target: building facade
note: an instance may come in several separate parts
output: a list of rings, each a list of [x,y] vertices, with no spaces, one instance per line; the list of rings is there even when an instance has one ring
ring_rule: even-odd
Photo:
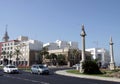
[[[10,55],[15,51],[15,47],[20,42],[18,40],[11,40],[11,41],[7,41],[7,42],[0,42],[0,64],[7,64],[8,63],[8,61],[10,61],[10,59],[13,60],[12,56],[10,57]],[[3,61],[6,60],[6,62]],[[9,60],[7,61],[7,60]],[[6,62],[7,62],[7,63]]]
[[[79,63],[81,59],[81,51],[78,49],[72,49],[68,48],[64,48],[62,49],[50,50],[48,51],[50,55],[51,54],[53,53],[57,55],[63,54],[61,55],[65,56],[65,64],[69,66],[67,67],[70,67],[75,64]],[[76,56],[74,56],[73,52],[75,51],[73,50],[76,50],[80,53]]]
[[[6,64],[11,63],[15,65],[17,60],[15,59],[17,59],[17,55],[15,54],[16,50],[20,50],[20,52],[18,56],[19,60],[18,58],[18,65],[25,65],[29,66],[33,63],[35,63],[36,59],[39,60],[36,58],[35,58],[31,60],[32,57],[34,57],[38,56],[38,52],[42,49],[43,45],[43,42],[35,40],[31,40],[27,38],[29,37],[23,36],[19,36],[21,37],[17,38],[17,40],[13,40],[5,42],[0,42],[0,64]]]
[[[56,40],[55,42],[47,43],[43,45],[43,47],[47,47],[48,49],[49,54],[52,54],[53,53],[57,55],[61,54],[65,56],[65,64],[69,65],[67,66],[73,66],[71,65],[75,64],[76,60],[81,60],[79,59],[74,59],[69,57],[71,56],[71,51],[75,49],[79,50],[78,46],[78,42],[64,41]],[[69,58],[71,59],[69,60],[68,61]]]
[[[56,40],[55,42],[47,43],[42,46],[44,47],[48,47],[48,50],[52,50],[61,49],[67,48],[72,49],[78,49],[78,42],[64,41]]]
[[[86,49],[86,51],[90,52],[92,56],[93,59],[98,59],[99,63],[100,61],[102,65],[108,65],[110,61],[110,57],[109,53],[106,49],[102,48],[88,48],[90,49]]]

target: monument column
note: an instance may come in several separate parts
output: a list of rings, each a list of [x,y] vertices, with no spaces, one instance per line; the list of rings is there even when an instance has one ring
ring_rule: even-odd
[[[112,40],[112,36],[110,39],[110,44],[109,42],[110,46],[110,59],[111,57],[110,62],[110,70],[114,70],[115,68],[114,56],[113,45],[114,44]]]
[[[84,29],[84,25],[82,25],[82,31],[80,35],[82,39],[82,58],[80,62],[80,72],[83,73],[84,71],[82,66],[84,61],[85,61],[85,38],[86,34]]]

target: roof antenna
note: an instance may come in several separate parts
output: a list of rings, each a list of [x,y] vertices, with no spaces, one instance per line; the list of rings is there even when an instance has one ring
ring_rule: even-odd
[[[5,32],[7,32],[7,29],[8,25],[6,23],[6,28]]]

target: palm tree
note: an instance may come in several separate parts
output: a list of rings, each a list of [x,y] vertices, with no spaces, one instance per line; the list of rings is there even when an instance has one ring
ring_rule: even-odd
[[[9,58],[9,63],[10,65],[12,61],[11,60],[12,56],[13,56],[12,52],[11,52],[7,54]]]
[[[51,53],[49,56],[51,64],[55,65],[56,63],[57,55],[55,53]]]
[[[73,52],[72,52],[74,60],[73,58],[74,62],[75,65],[76,60],[76,58],[77,60],[80,55],[80,53],[77,49],[73,49]]]
[[[4,52],[3,50],[2,55],[7,55],[6,54],[5,50]],[[4,57],[5,56],[3,56],[3,57]]]
[[[41,51],[40,49],[40,54],[42,57],[42,62],[45,63],[46,63],[45,60],[46,56],[49,55],[48,48],[47,47],[43,47]]]
[[[57,63],[60,65],[64,65],[65,63],[65,55],[61,54],[58,54],[57,59]]]
[[[18,62],[20,57],[19,56],[19,55],[23,55],[22,54],[19,48],[17,47],[14,52],[14,53],[12,54],[17,56],[16,59],[16,64],[18,67]]]
[[[2,51],[3,59],[3,65],[7,64],[6,63],[5,59],[7,58],[5,58],[6,52],[4,51]]]

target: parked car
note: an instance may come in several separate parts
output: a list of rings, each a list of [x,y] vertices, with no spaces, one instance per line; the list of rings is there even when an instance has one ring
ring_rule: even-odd
[[[73,68],[80,67],[80,64],[76,64],[72,66]]]
[[[0,67],[3,67],[5,65],[1,64]]]
[[[108,68],[108,66],[106,65],[102,65],[101,68],[104,69]]]
[[[74,69],[79,70],[80,68],[80,64],[76,64],[72,66]]]
[[[48,67],[45,66],[41,64],[34,64],[36,65],[32,65],[31,68],[31,73],[44,74],[49,74],[49,70]]]
[[[18,68],[14,65],[7,65],[3,67],[3,72],[8,73],[19,73],[19,72]]]

